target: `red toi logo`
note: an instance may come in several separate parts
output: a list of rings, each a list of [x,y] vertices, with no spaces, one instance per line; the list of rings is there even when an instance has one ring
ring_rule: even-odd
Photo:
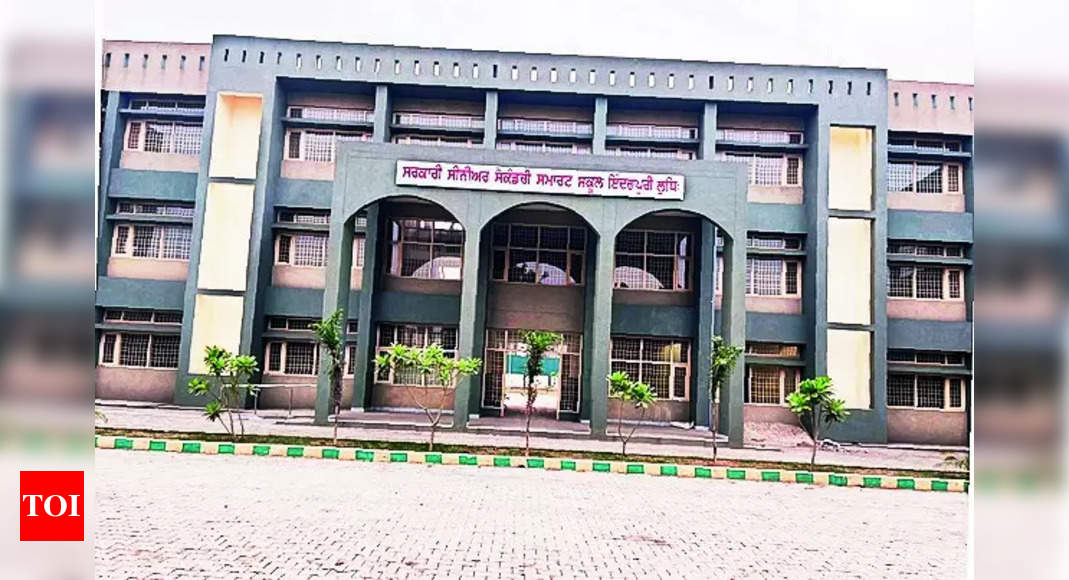
[[[84,471],[20,471],[20,541],[84,541]]]

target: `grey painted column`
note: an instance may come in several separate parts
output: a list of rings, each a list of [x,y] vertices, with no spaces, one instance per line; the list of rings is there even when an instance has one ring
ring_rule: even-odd
[[[718,109],[716,103],[706,102],[704,106],[701,116],[699,151],[699,157],[702,159],[714,159],[717,127],[717,115]]]
[[[366,208],[365,253],[365,261],[362,273],[362,282],[359,294],[357,313],[356,359],[354,363],[354,380],[352,405],[355,410],[363,412],[366,408],[375,369],[373,363],[375,329],[374,310],[374,294],[384,247],[378,240],[382,235],[386,235],[381,224],[379,203],[373,203]]]
[[[600,96],[595,98],[595,104],[593,128],[593,133],[592,152],[596,155],[602,155],[606,153],[607,118],[608,108],[607,97]]]
[[[484,126],[484,147],[491,150],[496,149],[498,118],[498,91],[488,90],[485,95]]]
[[[342,324],[344,330],[347,319],[346,313],[351,285],[353,235],[353,221],[343,214],[340,207],[332,211],[329,240],[325,287],[323,297],[322,317],[326,318],[337,310],[343,311]],[[328,358],[322,352],[318,377],[315,404],[315,425],[326,425],[331,408],[331,389]]]
[[[607,229],[599,237],[594,279],[591,281],[595,284],[594,293],[591,333],[583,338],[590,346],[590,375],[585,379],[589,381],[590,401],[590,427],[593,436],[600,437],[605,435],[607,426],[608,392],[607,377],[610,371],[609,356],[609,345],[611,336],[614,257],[615,229]]]
[[[697,261],[698,265],[697,275],[698,281],[698,328],[696,342],[692,351],[694,359],[694,367],[692,406],[692,414],[696,426],[710,428],[710,400],[708,388],[708,376],[710,368],[711,343],[714,332],[715,316],[716,246],[716,225],[703,219],[698,248],[699,254]]]
[[[100,183],[98,210],[99,240],[97,251],[97,276],[106,276],[108,259],[112,250],[112,224],[106,220],[108,193],[110,182],[111,170],[119,166],[125,128],[119,114],[121,92],[109,90],[106,97],[106,111],[101,131],[102,137],[99,175]]]
[[[390,124],[392,116],[392,108],[390,100],[389,89],[387,85],[376,85],[375,90],[375,99],[374,124],[372,142],[383,143],[390,141]]]
[[[746,339],[745,282],[746,249],[744,232],[740,232],[744,238],[738,240],[725,237],[725,246],[723,252],[724,264],[722,314],[721,334],[728,343],[737,346],[744,346]],[[741,361],[737,365],[725,390],[721,390],[720,430],[727,432],[730,447],[741,447],[743,443],[744,428],[743,417],[745,365]]]
[[[477,219],[470,219],[464,233],[464,243],[462,277],[462,288],[458,334],[458,357],[463,358],[477,356],[481,357],[476,351],[476,336],[479,319],[478,313],[480,298],[480,270],[481,224],[477,216],[473,216]],[[457,430],[464,429],[468,421],[472,393],[481,375],[458,381],[454,395],[454,409],[453,428]]]

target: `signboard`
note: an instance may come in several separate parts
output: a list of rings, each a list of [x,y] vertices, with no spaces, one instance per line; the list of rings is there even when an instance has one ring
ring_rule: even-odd
[[[680,175],[564,169],[534,168],[460,164],[398,160],[396,168],[396,184],[431,187],[558,194],[583,196],[618,197],[664,200],[683,200],[684,177]]]

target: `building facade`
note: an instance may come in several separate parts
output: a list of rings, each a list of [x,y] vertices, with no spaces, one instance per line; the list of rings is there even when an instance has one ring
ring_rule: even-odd
[[[636,419],[609,398],[605,375],[621,369],[651,385],[658,399],[646,420],[708,428],[711,412],[705,382],[712,335],[745,347],[745,357],[722,396],[721,431],[737,446],[752,422],[794,422],[783,401],[802,378],[828,373],[852,415],[830,435],[845,441],[964,444],[968,438],[972,326],[972,86],[890,81],[883,70],[757,65],[486,52],[216,36],[212,44],[104,42],[97,291],[97,397],[194,404],[184,384],[205,370],[202,352],[210,344],[257,356],[263,369],[256,383],[293,386],[263,389],[255,405],[315,407],[317,422],[327,420],[329,392],[308,324],[340,308],[345,312],[348,347],[343,405],[357,411],[411,409],[412,390],[426,388],[424,378],[375,370],[374,354],[391,343],[440,344],[452,355],[483,358],[484,373],[458,385],[451,400],[454,428],[512,410],[523,369],[523,330],[556,330],[566,339],[550,354],[537,405],[549,418],[588,425],[591,436],[602,436],[613,418]]]

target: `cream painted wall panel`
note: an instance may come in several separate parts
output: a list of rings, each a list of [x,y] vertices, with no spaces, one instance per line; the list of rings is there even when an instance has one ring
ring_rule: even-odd
[[[213,182],[208,185],[198,276],[198,289],[245,290],[248,253],[249,249],[254,185]]]
[[[226,177],[251,179],[255,178],[258,155],[262,113],[262,97],[257,95],[218,93],[215,111],[209,177]]]
[[[871,339],[869,331],[857,330],[827,329],[827,367],[836,395],[844,400],[848,409],[866,409],[871,407]]]
[[[829,322],[838,323],[868,324],[872,322],[871,307],[872,274],[871,221],[863,219],[830,218],[828,222],[827,318]]]
[[[220,346],[234,353],[238,352],[240,345],[240,337],[244,306],[244,298],[240,296],[210,295],[198,294],[196,297],[191,337],[189,374],[204,374],[208,372],[203,360],[205,346]]]
[[[872,210],[873,202],[873,130],[869,128],[831,126],[830,132],[829,175],[829,208],[845,210]]]

